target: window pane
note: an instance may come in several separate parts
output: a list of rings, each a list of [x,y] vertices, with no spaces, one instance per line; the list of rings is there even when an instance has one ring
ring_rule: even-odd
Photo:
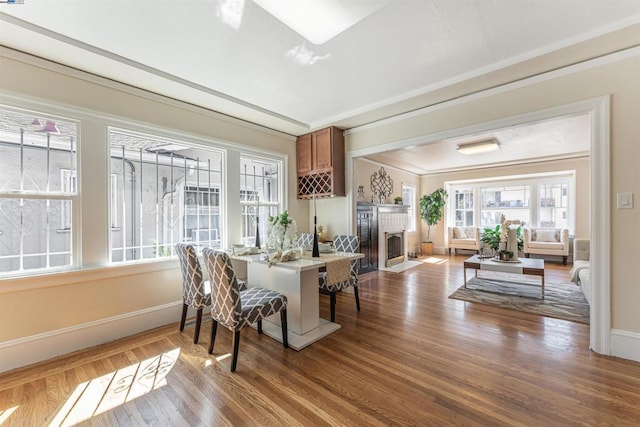
[[[416,196],[415,198],[416,191],[415,187],[403,184],[402,189],[403,204],[408,206],[408,219],[409,217],[408,227],[409,227],[407,231],[416,231]]]
[[[221,248],[220,190],[222,163],[222,152],[191,148],[185,143],[179,143],[148,135],[142,135],[112,130],[110,134],[111,152],[111,190],[110,199],[111,221],[111,262],[155,258],[172,255],[174,244],[181,242],[192,242],[198,247]]]
[[[14,199],[0,198],[0,272],[11,272],[45,268],[68,266],[72,265],[71,236],[71,231],[61,229],[61,214],[64,205],[71,207],[72,200],[28,199]]]
[[[76,159],[77,126],[75,122],[44,116],[40,113],[35,113],[0,106],[0,272],[17,272],[45,268],[72,266],[72,207],[77,194]],[[34,196],[21,195],[16,198],[16,191],[28,192]]]
[[[266,228],[268,217],[279,214],[281,200],[279,195],[281,163],[270,159],[247,157],[243,156],[240,160],[240,199],[242,206],[242,243],[248,246],[254,246],[256,242],[256,233],[259,227],[259,232],[261,246],[266,240]]]
[[[474,219],[473,210],[474,206],[473,201],[473,188],[456,188],[453,193],[453,200],[454,212],[455,226],[463,226],[461,227],[473,226],[473,217]]]
[[[76,148],[77,126],[73,122],[43,117],[39,114],[23,112],[5,108],[0,108],[0,191],[29,191],[55,193],[63,192],[60,181],[60,169],[76,170]]]
[[[530,223],[531,213],[529,208],[530,204],[530,185],[521,185],[519,186],[487,187],[481,188],[481,227],[494,226],[500,223],[501,214],[505,216],[508,220],[521,220]]]
[[[567,216],[568,208],[568,183],[547,183],[539,185],[539,227],[568,228]]]

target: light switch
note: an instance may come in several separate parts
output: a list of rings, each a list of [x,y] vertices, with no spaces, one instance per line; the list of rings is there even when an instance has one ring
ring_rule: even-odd
[[[621,193],[617,193],[617,209],[632,209],[633,207],[633,193],[631,192],[619,192]]]

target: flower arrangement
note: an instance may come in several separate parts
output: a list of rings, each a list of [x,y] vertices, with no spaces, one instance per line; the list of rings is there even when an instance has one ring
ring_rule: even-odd
[[[489,227],[485,228],[481,237],[481,241],[487,246],[497,253],[499,257],[500,252],[507,252],[509,247],[513,248],[516,247],[518,252],[523,249],[522,228],[525,224],[525,221],[515,220],[507,220],[503,214],[501,217],[500,224],[492,228]],[[514,245],[509,245],[509,238],[508,239],[509,230],[514,230],[514,226],[518,226],[515,229],[515,238],[517,243]],[[512,254],[507,256],[509,259],[513,258],[514,253],[517,256],[513,250]]]
[[[269,216],[267,228],[267,246],[282,251],[297,246],[297,229],[295,220],[289,217],[288,211],[284,211],[279,215],[273,216]]]
[[[502,214],[500,222],[501,228],[501,232],[500,241],[506,243],[508,240],[508,230],[514,228],[513,226],[517,225],[516,229],[521,229],[521,227],[525,225],[525,222],[520,220],[507,220],[504,214]]]
[[[522,247],[520,235],[521,229],[525,223],[520,220],[507,220],[503,213],[501,217],[501,245],[505,245],[501,249],[499,256],[500,259],[506,261],[517,261],[518,257],[518,252]]]

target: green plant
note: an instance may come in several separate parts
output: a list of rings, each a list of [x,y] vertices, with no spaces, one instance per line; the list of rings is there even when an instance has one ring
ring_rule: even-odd
[[[487,246],[491,248],[496,251],[500,250],[499,249],[501,238],[501,226],[496,224],[495,228],[485,227],[480,240]],[[516,232],[518,244],[518,251],[522,251],[523,247],[522,227],[518,227]]]
[[[396,196],[394,199],[395,202],[400,203],[398,202],[403,202],[403,198],[400,196]]]
[[[428,243],[430,240],[430,230],[431,226],[435,225],[441,220],[444,213],[444,208],[448,194],[442,187],[429,194],[422,196],[419,201],[421,219],[426,222],[428,226],[427,239]]]

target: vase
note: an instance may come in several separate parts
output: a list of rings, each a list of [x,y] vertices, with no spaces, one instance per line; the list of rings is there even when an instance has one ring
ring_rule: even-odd
[[[518,246],[517,233],[517,229],[509,229],[507,233],[507,246],[506,250],[512,254],[510,261],[518,261]]]
[[[365,196],[364,191],[364,186],[362,185],[361,184],[358,188],[357,197],[357,201],[364,201]]]

